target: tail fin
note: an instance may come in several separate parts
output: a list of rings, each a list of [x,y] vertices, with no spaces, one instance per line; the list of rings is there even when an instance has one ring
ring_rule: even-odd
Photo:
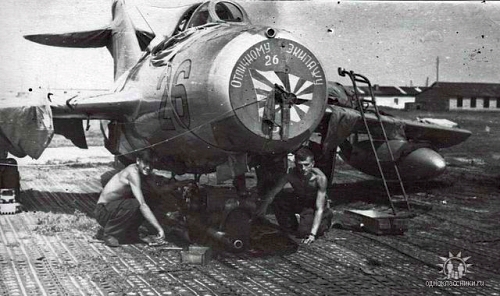
[[[141,55],[141,51],[138,40],[135,34],[136,31],[131,20],[126,11],[124,0],[117,0],[113,2],[112,11],[113,20],[111,26],[111,30],[112,34],[111,39],[111,46],[108,47],[114,59],[114,66],[115,80],[128,69],[132,67],[137,62]]]
[[[23,36],[28,40],[41,44],[62,47],[86,48],[107,47],[114,59],[114,76],[116,81],[122,74],[134,65],[140,57],[141,53],[147,46],[154,37],[154,33],[136,30],[125,8],[125,0],[114,0],[112,7],[112,21],[109,26],[101,29],[59,34],[43,34],[29,35]]]

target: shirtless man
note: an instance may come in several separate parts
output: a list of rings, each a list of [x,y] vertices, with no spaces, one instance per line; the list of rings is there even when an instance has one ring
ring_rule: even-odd
[[[164,239],[165,233],[163,229],[149,207],[146,203],[141,186],[141,175],[146,176],[150,174],[152,170],[150,154],[147,152],[136,158],[136,163],[130,165],[112,177],[100,194],[94,214],[98,223],[104,228],[98,233],[97,238],[102,239],[109,246],[115,247],[122,243],[130,241],[137,241],[138,237],[138,228],[145,218],[158,232],[157,239]]]
[[[308,149],[304,147],[295,152],[295,167],[289,172],[281,177],[278,181],[264,196],[264,200],[255,215],[262,217],[264,216],[268,207],[274,199],[287,183],[291,184],[293,191],[291,194],[282,192],[274,203],[275,215],[280,226],[286,231],[296,233],[298,238],[302,238],[302,243],[309,244],[314,242],[317,237],[321,235],[329,228],[333,214],[328,208],[326,195],[327,179],[323,172],[319,169],[314,167],[314,157],[312,152]],[[297,220],[295,213],[300,214],[300,224]]]

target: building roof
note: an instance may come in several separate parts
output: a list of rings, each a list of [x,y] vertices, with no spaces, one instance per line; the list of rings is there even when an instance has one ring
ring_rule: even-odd
[[[419,94],[428,87],[412,87],[386,86],[372,85],[374,96],[384,96],[399,97],[408,96],[413,97]],[[369,91],[368,87],[364,86],[361,87],[357,86],[359,95],[369,95]],[[353,86],[346,87],[351,91],[353,90]]]
[[[435,82],[425,92],[437,92],[442,95],[448,97],[500,97],[500,84],[488,83],[467,83],[445,82]]]

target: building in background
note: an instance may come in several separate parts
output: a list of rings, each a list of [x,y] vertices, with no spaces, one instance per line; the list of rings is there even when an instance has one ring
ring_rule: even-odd
[[[472,111],[500,111],[500,84],[486,83],[465,83],[443,82],[436,82],[428,88],[417,95],[414,105],[418,106],[414,109],[419,109],[433,111],[465,110]]]
[[[392,108],[397,109],[403,109],[409,104],[415,104],[416,96],[423,92],[427,87],[407,87],[389,86],[385,86],[373,85],[373,94],[376,100],[377,106],[383,106]],[[370,93],[368,87],[357,87],[357,91],[360,98],[365,99],[371,99]],[[352,91],[353,91],[353,87],[347,87]]]

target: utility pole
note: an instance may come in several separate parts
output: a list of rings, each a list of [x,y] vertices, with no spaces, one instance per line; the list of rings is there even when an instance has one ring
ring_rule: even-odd
[[[436,61],[436,82],[440,81],[439,80],[439,56],[437,56]]]

